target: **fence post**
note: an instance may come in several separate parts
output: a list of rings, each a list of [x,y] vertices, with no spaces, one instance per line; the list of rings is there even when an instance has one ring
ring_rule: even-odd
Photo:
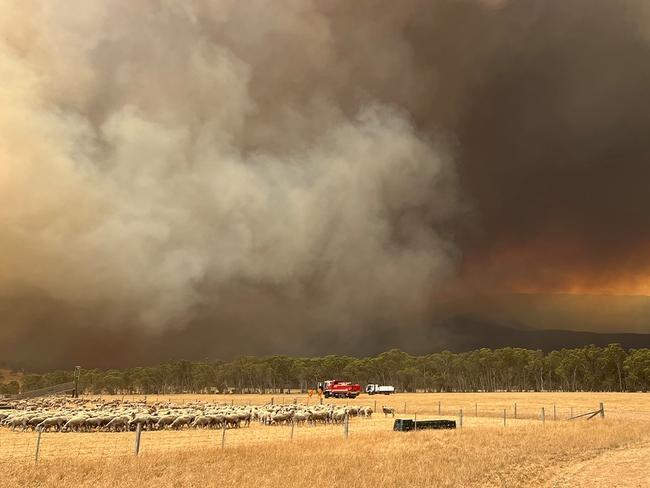
[[[475,403],[475,417],[478,417],[478,410],[477,403]]]
[[[274,405],[274,397],[271,397],[271,405]]]
[[[505,428],[506,425],[506,410],[504,407],[503,412],[503,424]]]
[[[42,429],[38,429],[36,445],[35,456],[35,464],[38,464],[39,457],[40,451],[40,445],[41,441]]]
[[[605,417],[604,409],[604,405],[603,402],[600,402],[600,417],[603,418]]]
[[[415,413],[414,416],[414,431],[417,431],[417,413]]]
[[[344,436],[347,441],[349,434],[349,414],[346,412],[344,420]]]
[[[543,425],[545,422],[545,409],[543,406],[541,409],[541,418]]]
[[[406,402],[404,402],[404,412],[402,413],[406,414]]]
[[[139,455],[141,439],[141,433],[142,425],[139,421],[136,428],[135,439],[134,453],[136,457],[137,456]]]
[[[517,404],[515,401],[514,406],[514,418],[517,419]]]
[[[226,426],[226,422],[223,422],[222,429],[222,435],[221,444],[221,448],[224,449],[225,444]]]
[[[570,407],[570,418],[574,417],[573,416],[573,407]]]
[[[554,403],[553,408],[553,419],[555,422],[556,418],[556,406]]]
[[[461,407],[459,417],[459,425],[461,429],[463,426],[463,410]]]
[[[295,420],[292,416],[291,433],[291,435],[290,440],[293,441],[294,436]]]
[[[438,405],[438,415],[441,415],[441,403],[439,400]]]
[[[74,388],[73,397],[78,399],[79,395],[79,386],[80,376],[81,366],[75,366],[74,377]]]
[[[374,410],[372,411],[377,412],[377,402],[375,399],[374,404]]]

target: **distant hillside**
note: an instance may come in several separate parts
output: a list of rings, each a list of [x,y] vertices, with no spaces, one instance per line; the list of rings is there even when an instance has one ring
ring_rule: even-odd
[[[486,322],[468,317],[455,317],[431,329],[430,333],[437,337],[432,342],[436,343],[436,349],[445,348],[454,352],[458,352],[484,348],[517,347],[531,349],[540,349],[547,352],[564,348],[576,348],[591,344],[599,346],[604,346],[610,343],[619,343],[625,348],[650,348],[650,334],[624,333],[605,333],[551,329],[547,330],[528,328],[517,328]]]

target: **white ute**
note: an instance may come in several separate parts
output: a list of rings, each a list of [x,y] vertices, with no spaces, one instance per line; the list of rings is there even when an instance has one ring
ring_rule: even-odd
[[[394,386],[389,386],[374,384],[368,384],[366,387],[366,392],[370,395],[377,394],[381,394],[388,395],[396,392]]]

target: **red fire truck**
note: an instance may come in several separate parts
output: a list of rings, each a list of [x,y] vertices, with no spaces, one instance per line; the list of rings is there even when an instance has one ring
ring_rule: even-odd
[[[328,380],[323,382],[319,383],[318,387],[326,398],[332,397],[337,398],[355,398],[361,393],[361,386],[350,382],[346,382],[338,380]]]

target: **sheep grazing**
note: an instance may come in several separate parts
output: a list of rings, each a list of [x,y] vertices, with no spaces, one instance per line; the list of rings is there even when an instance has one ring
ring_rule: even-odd
[[[390,414],[393,418],[395,415],[395,409],[391,407],[383,406],[382,407],[382,412],[384,413],[385,417],[389,415]]]
[[[306,423],[310,420],[311,415],[307,412],[303,412],[299,413],[296,413],[293,418],[294,422],[298,425],[302,425]]]
[[[165,415],[165,416],[158,418],[157,422],[156,422],[155,426],[157,430],[161,430],[172,424],[176,418],[176,416],[172,415]]]
[[[226,415],[224,418],[225,426],[229,428],[239,428],[241,425],[241,421],[238,415]]]
[[[151,404],[139,401],[117,400],[107,401],[99,399],[49,397],[13,402],[9,410],[0,412],[0,426],[14,430],[37,430],[43,432],[122,432],[135,431],[139,426],[145,430],[221,429],[225,428],[234,429],[250,426],[252,420],[256,420],[262,425],[284,426],[288,425],[311,426],[343,423],[346,418],[359,417],[369,418],[373,412],[372,408],[364,406],[306,405],[297,403],[282,405],[274,404],[238,406],[231,403],[192,402],[180,405],[169,402],[158,402]],[[395,414],[393,409],[382,407],[385,414]]]
[[[63,427],[62,432],[68,432],[72,431],[77,432],[83,431],[85,429],[86,421],[86,417],[74,417],[67,421]]]
[[[129,427],[128,422],[128,418],[124,417],[115,417],[107,423],[104,430],[109,431],[120,432],[128,430]]]
[[[319,412],[315,412],[311,413],[310,418],[311,423],[315,425],[315,424],[320,422],[321,423],[325,424],[328,422],[329,418],[329,413],[326,411],[317,411]]]
[[[57,431],[61,431],[62,428],[66,421],[66,419],[62,417],[51,417],[47,418],[37,425],[36,429],[43,432],[47,432],[53,428]]]
[[[184,428],[182,427],[189,426],[190,426],[194,419],[194,416],[188,415],[184,415],[186,416],[180,416],[175,419],[171,424],[170,427],[172,430],[180,430]]]
[[[213,418],[209,416],[201,415],[196,417],[194,421],[192,422],[191,426],[195,428],[199,427],[200,428],[208,428],[213,422]]]

